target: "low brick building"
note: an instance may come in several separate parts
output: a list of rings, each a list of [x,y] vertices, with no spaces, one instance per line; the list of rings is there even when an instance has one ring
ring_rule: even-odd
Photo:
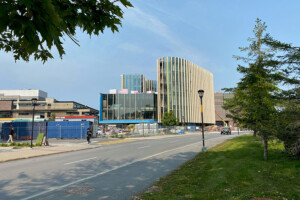
[[[47,93],[39,90],[30,90],[22,91],[19,95],[15,92],[8,92],[8,90],[0,90],[0,120],[6,118],[32,118],[32,112],[33,108],[31,98],[38,98],[37,104],[35,107],[35,118],[41,118],[49,119],[52,115],[57,116],[97,116],[99,112],[98,110],[74,101],[57,101],[56,99],[47,97]],[[2,92],[5,91],[6,93]]]

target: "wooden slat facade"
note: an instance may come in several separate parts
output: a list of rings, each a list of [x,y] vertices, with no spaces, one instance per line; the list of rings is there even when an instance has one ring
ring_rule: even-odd
[[[180,123],[194,123],[198,124],[201,123],[201,118],[200,99],[198,93],[199,88],[204,90],[203,104],[204,120],[204,124],[214,124],[215,122],[214,88],[213,83],[213,77],[212,73],[187,60],[175,57],[165,57],[157,60],[157,86],[158,96],[157,94],[158,102],[158,122],[160,123],[165,112],[173,110],[177,118]]]

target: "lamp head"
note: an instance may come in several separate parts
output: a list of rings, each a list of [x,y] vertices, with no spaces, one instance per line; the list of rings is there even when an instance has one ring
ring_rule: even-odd
[[[202,98],[204,95],[204,90],[198,90],[199,97]]]
[[[32,98],[31,100],[33,105],[35,105],[37,102],[37,98]]]

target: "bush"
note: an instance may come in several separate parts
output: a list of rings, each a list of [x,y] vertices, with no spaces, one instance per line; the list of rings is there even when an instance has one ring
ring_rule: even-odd
[[[13,142],[9,145],[12,146],[16,146],[18,144],[15,142]]]

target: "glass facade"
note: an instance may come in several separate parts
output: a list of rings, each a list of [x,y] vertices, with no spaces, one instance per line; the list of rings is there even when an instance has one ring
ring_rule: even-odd
[[[188,87],[185,81],[186,74],[185,65],[185,60],[180,58],[172,57],[164,57],[159,63],[160,70],[160,74],[159,74],[161,82],[160,86],[160,90],[162,94],[160,98],[161,104],[163,108],[161,112],[162,113],[168,112],[172,110],[180,122],[183,122],[185,117],[183,116],[188,116],[186,112],[187,108],[185,103],[186,95]]]
[[[124,89],[128,89],[129,93],[131,93],[131,91],[137,91],[140,93],[146,93],[147,91],[151,91],[156,92],[157,90],[157,81],[155,80],[147,80],[145,76],[141,74],[131,74],[127,75],[121,75],[121,88]]]
[[[129,120],[157,120],[157,95],[152,93],[151,94],[142,93],[138,94],[101,94],[100,101],[100,111],[102,114],[102,120],[100,115],[100,121],[108,121]]]
[[[120,88],[124,89],[128,89],[129,93],[132,91],[138,91],[140,93],[144,92],[145,83],[145,79],[144,75],[138,74],[132,74],[128,75],[122,75],[121,77],[122,87]]]

